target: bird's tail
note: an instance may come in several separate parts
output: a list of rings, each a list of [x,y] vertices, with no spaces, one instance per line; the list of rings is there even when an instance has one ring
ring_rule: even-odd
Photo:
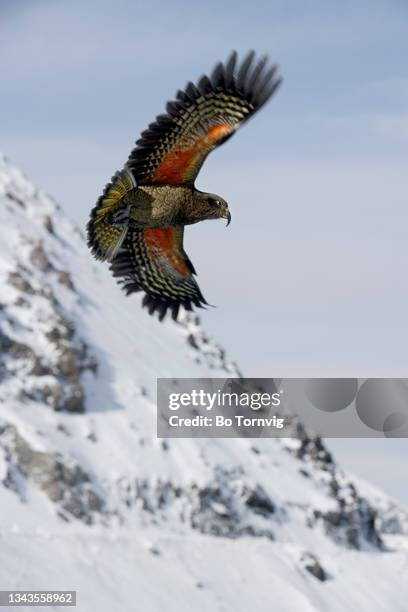
[[[112,222],[112,216],[123,204],[123,199],[126,194],[136,188],[136,182],[131,171],[127,169],[123,169],[115,174],[110,183],[107,184],[102,195],[98,200],[91,212],[90,219],[87,225],[87,233],[88,245],[96,259],[103,261],[112,261],[118,252],[127,234],[127,226],[121,227],[115,226]]]

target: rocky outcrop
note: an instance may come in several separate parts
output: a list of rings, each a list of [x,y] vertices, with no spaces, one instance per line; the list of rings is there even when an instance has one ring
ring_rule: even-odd
[[[207,485],[203,487],[193,485],[189,493],[191,504],[190,516],[191,526],[202,533],[231,538],[243,536],[265,537],[273,541],[274,537],[271,519],[275,511],[275,505],[260,485],[246,482],[242,474],[226,471],[220,468],[215,471],[213,480]]]
[[[151,515],[164,520],[172,519],[204,534],[220,537],[235,538],[242,536],[263,537],[274,540],[273,528],[277,525],[274,521],[275,505],[260,485],[249,482],[242,469],[227,471],[220,466],[214,470],[212,478],[205,484],[192,483],[188,486],[179,486],[170,481],[151,481],[137,479],[133,482],[121,482],[119,486],[121,499],[127,509],[138,508]]]
[[[78,519],[87,524],[92,524],[99,515],[103,515],[105,511],[103,498],[97,491],[90,477],[81,466],[74,462],[70,464],[66,463],[58,455],[34,449],[18,432],[14,425],[3,423],[0,427],[0,446],[5,454],[7,469],[2,482],[4,486],[11,488],[24,500],[24,489],[21,485],[21,477],[33,482],[55,504],[62,519],[69,520],[73,518]]]
[[[339,469],[332,456],[325,446],[321,438],[307,431],[295,417],[292,426],[295,433],[294,444],[288,445],[287,450],[301,461],[303,473],[312,478],[325,489],[334,502],[334,509],[326,511],[312,509],[308,517],[308,524],[313,527],[321,525],[328,536],[341,545],[359,550],[370,546],[382,550],[384,545],[381,535],[380,525],[377,519],[377,512],[371,504],[362,496],[358,492],[355,487],[344,475]]]
[[[29,274],[22,265],[8,273],[8,282],[18,294],[13,304],[3,305],[0,321],[0,375],[2,379],[12,378],[19,372],[19,386],[18,397],[22,402],[31,399],[42,402],[57,411],[84,412],[86,408],[86,395],[81,379],[83,372],[88,371],[96,374],[98,365],[96,360],[85,341],[79,337],[73,321],[69,319],[49,284],[36,285],[28,280]],[[47,319],[43,324],[25,334],[26,342],[19,340],[20,319],[24,318],[24,311],[30,308],[30,302],[34,297],[39,319]],[[54,270],[43,250],[42,245],[38,244],[31,253],[31,258],[41,274],[41,279]],[[37,354],[39,344],[50,347],[41,355]],[[24,381],[21,376],[27,377]]]
[[[242,376],[237,364],[227,358],[225,350],[211,338],[204,330],[200,323],[199,317],[193,313],[185,312],[180,318],[178,323],[181,327],[187,343],[192,350],[194,360],[199,364],[203,363],[211,370],[224,372],[227,377],[236,377],[241,378]]]

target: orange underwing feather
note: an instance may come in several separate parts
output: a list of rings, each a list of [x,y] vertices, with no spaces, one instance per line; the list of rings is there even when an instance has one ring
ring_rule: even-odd
[[[218,143],[233,132],[234,128],[229,125],[224,124],[210,127],[206,135],[196,141],[192,147],[188,148],[184,148],[182,143],[177,146],[164,157],[154,173],[152,177],[152,183],[163,184],[177,185],[189,182],[194,179],[196,168],[200,163],[202,158],[218,145]]]
[[[191,268],[188,267],[185,257],[179,247],[176,227],[170,227],[168,228],[149,228],[144,231],[144,238],[147,248],[150,249],[151,257],[155,258],[164,257],[173,267],[179,274],[185,277],[191,275]]]

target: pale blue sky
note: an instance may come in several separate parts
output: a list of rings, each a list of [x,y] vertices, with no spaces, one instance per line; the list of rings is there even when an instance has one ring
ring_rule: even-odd
[[[269,105],[233,139],[209,157],[197,183],[200,188],[219,193],[229,201],[233,219],[229,228],[214,222],[187,229],[185,245],[197,269],[204,296],[219,307],[202,315],[205,325],[229,350],[248,376],[405,376],[408,338],[407,154],[408,136],[408,5],[404,0],[326,1],[186,2],[18,0],[0,0],[0,30],[2,127],[0,148],[38,184],[50,191],[82,226],[108,178],[123,164],[138,135],[186,81],[198,77],[235,48],[243,53],[252,47],[279,63],[285,82]],[[389,475],[377,476],[384,487],[394,487],[408,502],[406,483],[391,477],[406,442],[386,441],[388,452],[371,453],[370,469],[355,442],[337,444],[340,454],[366,473],[389,457]]]

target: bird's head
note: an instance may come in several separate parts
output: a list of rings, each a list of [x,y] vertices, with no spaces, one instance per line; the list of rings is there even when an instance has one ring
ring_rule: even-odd
[[[198,197],[200,205],[200,211],[203,219],[221,219],[219,218],[227,219],[227,227],[231,220],[231,216],[227,202],[221,197],[215,194],[207,193],[197,192],[195,197]]]

